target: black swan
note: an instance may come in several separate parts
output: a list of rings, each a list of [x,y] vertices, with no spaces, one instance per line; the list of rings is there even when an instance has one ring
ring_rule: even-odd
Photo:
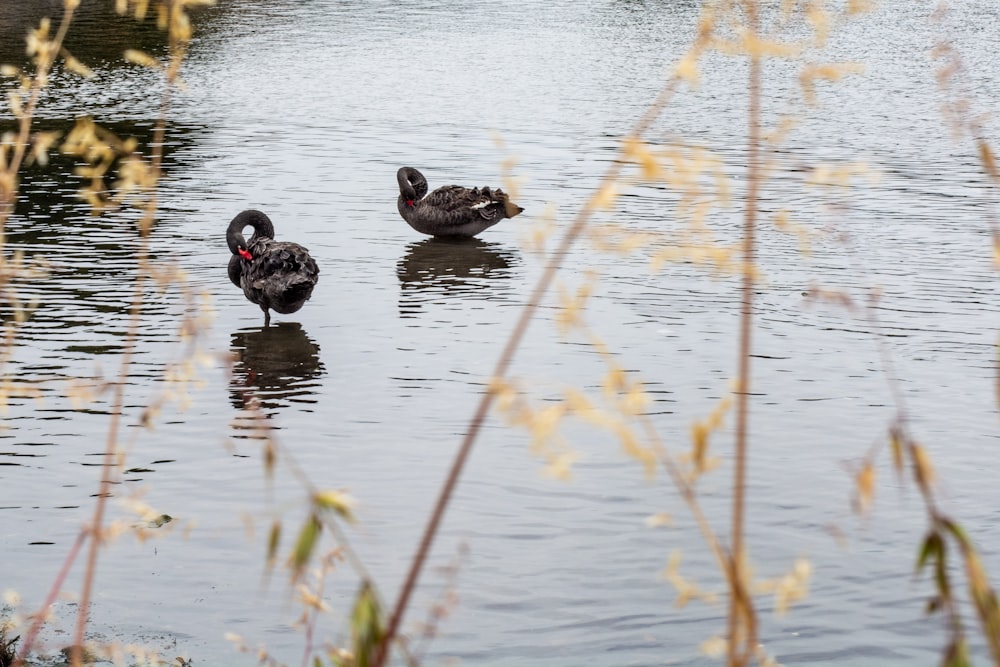
[[[425,178],[417,169],[402,166],[396,174],[400,190],[398,209],[401,216],[415,231],[434,236],[452,236],[471,237],[507,218],[518,215],[523,209],[510,201],[508,195],[499,189],[483,188],[467,188],[455,185],[443,186],[427,194],[428,186]]]
[[[274,241],[274,227],[268,216],[258,210],[246,210],[237,215],[230,223],[227,232],[227,243],[233,255],[229,260],[228,275],[233,284],[241,288],[248,300],[259,305],[265,314],[265,326],[269,326],[270,316],[269,309],[285,314],[297,312],[310,297],[318,279],[319,268],[305,247],[295,243]],[[253,226],[254,232],[248,243],[243,237],[243,228]]]

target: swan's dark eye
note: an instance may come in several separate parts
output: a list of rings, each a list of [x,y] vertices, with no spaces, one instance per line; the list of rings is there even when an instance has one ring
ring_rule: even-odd
[[[413,207],[414,205],[414,201],[411,199],[410,199],[406,201],[406,205],[409,207]]]

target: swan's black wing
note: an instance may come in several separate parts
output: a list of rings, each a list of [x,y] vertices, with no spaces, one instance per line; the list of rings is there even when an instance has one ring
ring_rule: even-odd
[[[241,264],[244,260],[238,255],[231,255],[227,269],[229,278],[236,287],[242,288],[241,282],[242,268]]]
[[[305,247],[295,243],[275,241],[271,239],[261,239],[255,243],[251,243],[249,250],[254,259],[243,269],[243,290],[250,300],[281,313],[295,312],[310,298],[312,291],[318,280],[319,268]]]
[[[436,189],[419,202],[419,205],[432,208],[450,214],[458,213],[458,216],[448,216],[456,219],[457,223],[462,224],[478,217],[487,221],[498,221],[504,217],[503,193],[497,189],[496,194],[489,187],[479,188],[468,188],[456,185],[448,185]]]

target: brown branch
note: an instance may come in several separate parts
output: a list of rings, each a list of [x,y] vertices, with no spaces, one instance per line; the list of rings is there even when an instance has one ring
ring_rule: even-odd
[[[17,657],[13,663],[13,667],[24,667],[26,658],[33,647],[38,634],[45,622],[47,611],[61,592],[63,584],[88,534],[86,530],[81,530],[73,546],[68,553],[60,570],[50,589],[49,593],[40,609],[36,612]]]
[[[753,608],[746,581],[744,536],[745,520],[746,471],[748,454],[749,404],[755,273],[755,254],[757,203],[762,176],[761,143],[761,105],[762,69],[761,54],[750,51],[747,166],[748,180],[744,216],[743,267],[739,337],[738,382],[736,397],[735,451],[731,527],[731,547],[728,579],[731,593],[728,614],[727,666],[734,667],[747,664],[755,651],[757,643]],[[747,1],[745,5],[750,35],[760,35],[760,24],[757,1]]]

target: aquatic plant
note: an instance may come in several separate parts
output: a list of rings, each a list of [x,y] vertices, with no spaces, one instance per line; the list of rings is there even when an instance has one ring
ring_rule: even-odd
[[[454,590],[464,555],[458,553],[446,573],[444,591],[430,610],[420,638],[404,637],[401,628],[457,484],[488,415],[494,410],[529,435],[531,451],[544,460],[546,472],[557,479],[571,476],[577,453],[560,429],[572,418],[610,434],[645,477],[665,475],[690,512],[725,583],[719,636],[703,638],[703,651],[724,657],[726,665],[774,664],[759,642],[759,600],[767,594],[780,614],[807,595],[812,568],[800,558],[772,578],[758,578],[746,532],[753,519],[746,514],[752,407],[751,365],[754,357],[755,295],[768,271],[757,259],[757,233],[764,224],[787,233],[807,249],[815,235],[785,210],[764,217],[759,208],[760,190],[776,170],[770,156],[794,128],[790,117],[769,128],[764,121],[764,64],[772,58],[801,62],[797,74],[804,104],[818,104],[824,87],[859,71],[858,64],[810,62],[803,55],[832,37],[838,25],[870,7],[865,1],[767,4],[749,0],[708,2],[693,42],[658,95],[618,147],[618,154],[548,255],[547,263],[503,348],[463,438],[397,598],[390,605],[345,535],[344,525],[356,521],[353,496],[315,481],[283,443],[252,392],[243,393],[244,409],[260,442],[265,479],[272,480],[279,465],[291,473],[302,489],[301,520],[288,530],[286,516],[277,511],[267,530],[264,568],[268,576],[283,568],[301,611],[297,624],[304,634],[302,665],[383,665],[395,650],[416,665],[439,626],[455,608]],[[32,131],[32,118],[51,69],[57,62],[85,77],[89,70],[61,48],[78,1],[66,0],[65,16],[53,36],[45,22],[28,37],[36,72],[5,71],[21,84],[8,103],[19,122],[18,134],[3,141],[0,181],[0,228],[10,215],[17,198],[17,173],[28,159],[43,163],[55,145],[81,162],[77,175],[86,181],[81,194],[98,215],[128,205],[139,211],[135,285],[120,366],[115,377],[73,392],[82,401],[110,394],[109,426],[104,458],[117,464],[103,466],[91,520],[79,534],[46,600],[25,633],[17,661],[23,663],[71,564],[86,547],[86,570],[69,660],[81,664],[100,550],[125,529],[106,520],[107,502],[125,459],[121,446],[124,396],[149,287],[183,283],[183,275],[151,261],[148,240],[155,224],[167,112],[192,33],[189,9],[207,0],[117,1],[118,9],[141,19],[152,15],[169,36],[166,56],[127,51],[129,61],[162,72],[166,92],[148,156],[135,140],[118,138],[91,119],[82,119],[66,137]],[[739,346],[731,388],[702,416],[691,423],[684,452],[673,451],[647,410],[652,400],[639,374],[626,372],[615,350],[587,320],[587,306],[601,278],[591,273],[579,286],[556,286],[570,247],[585,240],[610,253],[645,256],[654,271],[681,261],[733,280],[740,299]],[[1000,610],[975,544],[960,523],[941,509],[934,465],[914,431],[889,350],[876,335],[896,414],[878,441],[851,469],[854,511],[863,516],[873,510],[879,459],[887,457],[899,478],[908,477],[923,501],[929,528],[915,546],[917,571],[932,573],[928,611],[945,617],[947,634],[941,663],[958,666],[970,662],[964,605],[975,617],[994,664],[1000,664]],[[744,187],[727,177],[713,151],[684,144],[664,145],[649,138],[659,118],[686,86],[697,83],[704,57],[737,57],[747,61]],[[605,365],[595,393],[569,386],[539,402],[529,383],[511,375],[512,364],[529,326],[550,294],[557,292],[559,335],[582,337]],[[963,65],[956,50],[944,41],[939,47],[941,87],[953,93],[949,117],[957,133],[974,141],[985,173],[996,188],[1000,182],[993,151],[957,84]],[[684,222],[675,229],[635,232],[618,223],[629,214],[620,195],[652,183],[677,195],[672,217]],[[331,611],[323,592],[345,563],[358,581],[342,640],[326,643],[316,635],[320,617]],[[189,353],[166,373],[166,381],[182,386],[195,375],[200,351],[193,342],[205,323],[194,306],[179,331]],[[700,502],[699,483],[718,471],[724,458],[731,462],[729,515],[713,518]],[[721,597],[684,574],[681,553],[670,554],[663,576],[676,589],[678,605],[695,600],[713,604]],[[862,301],[844,291],[815,286],[808,297],[877,323],[875,289]],[[854,180],[870,176],[863,165],[839,167],[816,165],[803,178],[822,187],[848,188]],[[739,243],[726,243],[713,235],[710,214],[726,205],[742,211]],[[4,251],[0,290],[43,268]],[[171,522],[169,516],[135,501],[131,507],[145,525],[128,529],[146,537]],[[232,634],[234,644],[262,664],[280,664],[278,659]],[[139,416],[149,426],[170,397],[166,391]],[[733,419],[731,455],[717,453],[727,419]],[[809,25],[809,39],[781,39],[785,28]],[[651,515],[649,525],[670,524],[670,515]],[[503,187],[516,198],[517,182],[509,177]],[[0,637],[0,650],[13,649],[13,642]],[[17,329],[11,324],[6,337],[8,349]],[[14,323],[31,310],[17,306]],[[134,659],[156,659],[134,648]],[[1000,253],[994,220],[994,252]],[[547,242],[541,230],[534,241]]]

